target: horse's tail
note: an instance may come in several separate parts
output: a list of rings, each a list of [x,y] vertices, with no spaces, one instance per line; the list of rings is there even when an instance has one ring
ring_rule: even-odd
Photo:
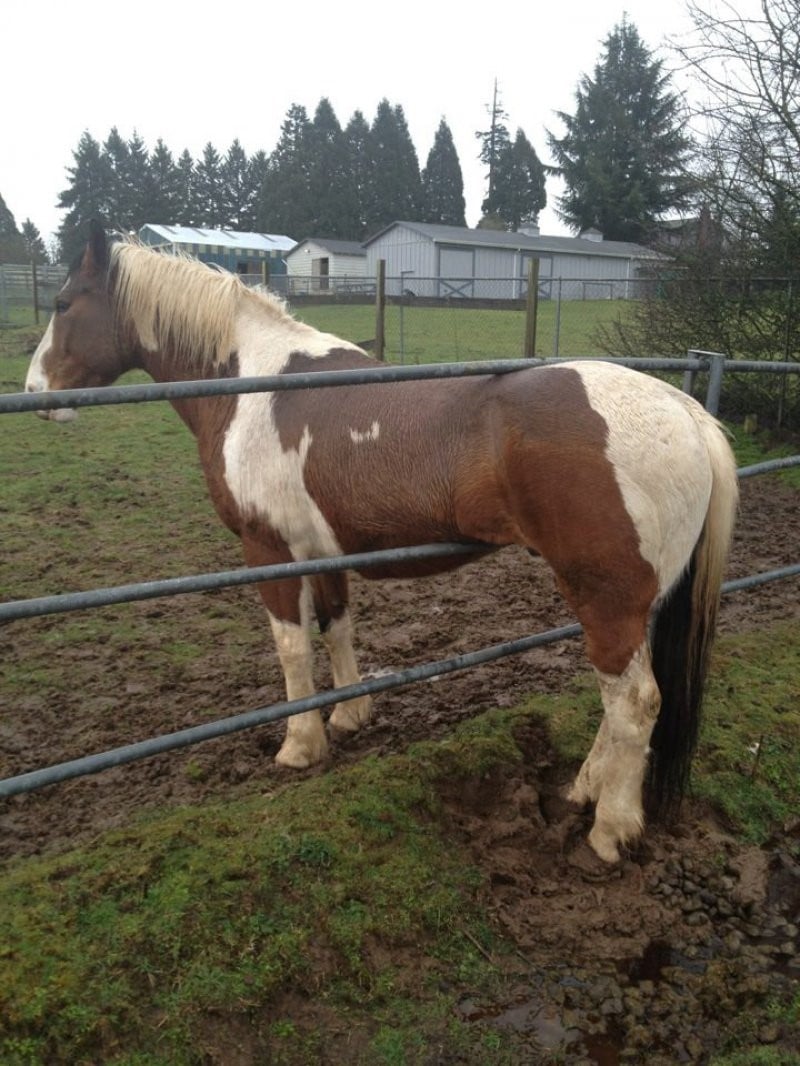
[[[703,693],[717,618],[723,572],[730,547],[738,499],[738,483],[734,458],[720,425],[709,415],[698,407],[694,413],[707,448],[712,475],[712,488],[703,527],[686,569],[659,606],[650,635],[653,670],[662,698],[661,709],[651,740],[651,752],[646,785],[648,811],[651,817],[665,817],[675,813],[687,783],[691,760],[697,741]]]

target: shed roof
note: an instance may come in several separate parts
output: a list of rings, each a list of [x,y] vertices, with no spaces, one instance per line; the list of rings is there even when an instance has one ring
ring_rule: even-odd
[[[303,239],[292,248],[290,254],[300,249],[305,245],[310,244],[314,244],[335,255],[347,255],[365,257],[366,253],[364,248],[361,242],[339,239],[311,237]]]
[[[168,225],[147,223],[141,228],[146,228],[162,238],[165,243],[178,244],[212,245],[240,250],[279,251],[287,251],[296,245],[295,240],[290,236],[236,231],[225,229],[220,230],[188,226]]]
[[[438,244],[477,246],[544,253],[575,254],[629,258],[661,259],[658,252],[633,242],[601,241],[578,237],[534,236],[518,232],[511,232],[402,221],[396,221],[364,241],[364,247],[368,247],[386,233],[395,227],[402,226]]]

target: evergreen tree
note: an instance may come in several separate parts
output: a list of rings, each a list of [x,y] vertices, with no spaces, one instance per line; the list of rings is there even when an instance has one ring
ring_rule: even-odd
[[[69,187],[60,193],[57,206],[67,210],[58,233],[61,249],[60,260],[69,263],[84,245],[87,223],[94,218],[108,226],[111,222],[110,209],[111,174],[108,160],[99,143],[85,130],[73,155],[74,165],[66,169],[70,179]]]
[[[148,200],[146,207],[146,217],[141,224],[147,222],[164,225],[177,222],[181,207],[182,180],[181,175],[170,150],[159,137],[149,159]]]
[[[39,230],[29,218],[26,218],[22,226],[21,234],[25,245],[26,255],[26,262],[33,262],[37,264],[44,264],[49,262],[49,258]]]
[[[343,132],[328,98],[321,98],[309,128],[305,150],[308,156],[308,201],[311,211],[306,224],[306,233],[326,237],[349,239],[359,236],[359,217],[357,192],[351,181],[349,153]]]
[[[215,229],[223,228],[227,221],[226,193],[222,169],[222,161],[218,152],[211,142],[207,142],[204,148],[202,158],[196,165],[195,174],[196,207],[200,225]]]
[[[486,106],[490,117],[490,125],[488,130],[475,132],[481,143],[479,158],[488,167],[487,176],[487,195],[482,204],[482,209],[485,215],[498,215],[496,208],[496,191],[501,160],[511,146],[510,137],[505,121],[508,117],[501,104],[497,80],[495,78],[492,104]]]
[[[247,214],[250,197],[248,159],[239,139],[235,138],[221,163],[222,192],[224,203],[224,219],[223,226],[238,230],[244,229],[243,220]]]
[[[684,130],[679,98],[669,90],[669,75],[663,73],[663,66],[644,45],[635,27],[624,19],[607,37],[601,60],[596,64],[593,78],[583,76],[576,91],[576,110],[573,116],[557,111],[567,133],[559,138],[548,132],[550,146],[566,185],[566,192],[559,200],[559,217],[578,232],[597,225],[609,240],[648,241],[659,216],[686,203],[693,187],[684,169],[691,144]]]
[[[0,195],[0,263],[8,263],[23,264],[30,261],[23,236],[18,230],[13,214],[6,204],[4,200]]]
[[[425,222],[465,227],[465,204],[462,172],[450,129],[443,117],[438,128],[421,177],[422,198],[421,217]]]
[[[302,105],[292,104],[281,127],[281,134],[277,144],[269,158],[267,170],[260,194],[258,212],[259,231],[285,234],[299,240],[312,235],[308,228],[312,214],[308,190],[309,169],[308,146],[310,125],[306,110]]]
[[[255,232],[258,228],[257,218],[260,194],[266,175],[268,167],[268,156],[264,150],[259,150],[248,160],[246,181],[247,189],[247,196],[241,219],[241,227],[242,231]]]
[[[505,146],[497,162],[497,174],[492,203],[485,201],[484,210],[491,205],[491,213],[502,219],[508,229],[516,231],[525,223],[536,222],[539,213],[546,205],[545,171],[535,150],[522,130],[518,128],[514,141]]]
[[[107,199],[105,214],[112,228],[121,231],[130,229],[130,217],[132,213],[131,194],[129,179],[129,145],[121,136],[115,125],[103,143],[103,157],[106,165]]]
[[[351,237],[355,239],[361,239],[366,236],[367,226],[367,205],[374,182],[374,163],[371,153],[371,139],[370,128],[361,110],[356,110],[351,117],[344,131],[348,163],[349,183],[353,191],[356,205],[354,227]]]
[[[144,142],[135,129],[127,144],[128,151],[125,178],[127,197],[127,214],[124,220],[126,228],[129,232],[137,232],[145,222],[150,221],[149,215],[155,195],[154,173],[150,165],[149,153]]]
[[[195,163],[188,149],[184,149],[177,163],[175,180],[176,186],[176,206],[172,221],[179,225],[189,226],[198,224],[200,220],[197,196],[197,177]]]
[[[396,220],[412,220],[418,217],[421,204],[421,184],[418,160],[401,105],[392,107],[385,97],[379,104],[371,129],[370,148],[372,163],[372,180],[367,199],[367,230],[374,232]]]

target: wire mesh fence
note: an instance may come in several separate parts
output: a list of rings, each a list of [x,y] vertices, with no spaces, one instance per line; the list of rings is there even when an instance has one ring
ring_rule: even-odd
[[[31,326],[44,323],[49,315],[56,295],[66,277],[66,268],[62,266],[28,264],[24,265],[0,264],[0,327]]]

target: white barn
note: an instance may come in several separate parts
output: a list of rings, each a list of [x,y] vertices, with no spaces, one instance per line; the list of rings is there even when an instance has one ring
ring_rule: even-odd
[[[386,261],[387,296],[407,293],[430,298],[519,299],[525,296],[530,259],[539,259],[539,290],[541,298],[627,298],[637,295],[635,282],[647,267],[663,257],[651,249],[629,242],[605,241],[597,230],[589,230],[577,238],[540,236],[536,227],[509,232],[400,221],[390,224],[364,242],[367,277],[375,277],[379,259]]]
[[[336,239],[308,238],[296,244],[285,256],[287,268],[289,293],[313,293],[326,292],[332,289],[338,291],[361,288],[366,275],[366,253],[360,242]]]

